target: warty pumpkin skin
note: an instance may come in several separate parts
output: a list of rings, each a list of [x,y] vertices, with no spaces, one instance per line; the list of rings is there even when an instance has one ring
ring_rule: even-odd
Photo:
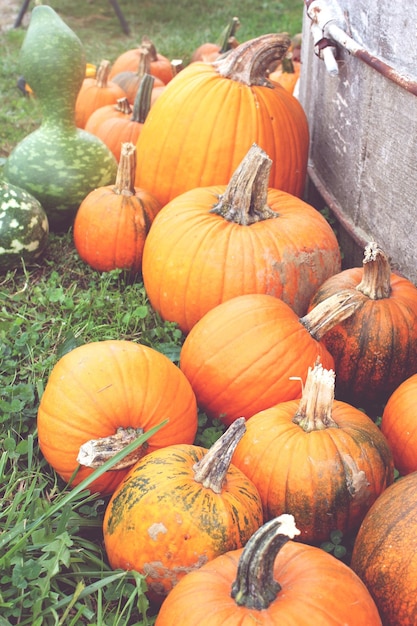
[[[391,271],[387,256],[375,242],[370,242],[365,249],[363,267],[347,269],[327,279],[318,290],[311,303],[312,307],[340,289],[350,290],[362,299],[362,304],[351,317],[334,326],[321,339],[335,359],[336,381],[336,397],[366,410],[369,415],[376,416],[395,389],[407,378],[417,372],[417,287],[409,280]]]
[[[387,439],[393,454],[394,462],[396,468],[401,475],[406,475],[417,470],[417,416],[416,407],[417,385],[417,374],[414,374],[397,387],[389,398],[387,403],[384,408],[381,423],[381,430]]]
[[[297,196],[302,196],[305,183],[309,137],[307,118],[299,102],[281,87],[268,82],[265,75],[271,60],[285,53],[289,43],[289,38],[271,34],[246,42],[233,50],[222,60],[211,63],[196,62],[190,64],[175,76],[151,109],[137,143],[138,153],[136,184],[145,187],[159,199],[162,205],[189,189],[227,183],[252,144],[257,143],[273,161],[269,183],[272,188],[280,189]]]
[[[357,531],[367,512],[377,498],[394,480],[394,463],[388,443],[378,427],[366,414],[349,404],[334,400],[334,373],[316,364],[308,373],[301,400],[283,402],[252,416],[233,456],[233,463],[251,479],[257,487],[262,499],[265,521],[274,518],[285,512],[294,515],[300,532],[299,539],[306,543],[318,545],[328,540],[333,530],[341,530],[346,537]]]
[[[77,484],[94,470],[89,467],[79,466],[77,460],[80,447],[88,441],[114,435],[119,427],[148,430],[169,417],[169,422],[149,439],[143,453],[176,443],[193,443],[197,428],[197,412],[195,396],[186,378],[175,364],[162,354],[146,346],[125,340],[108,340],[84,344],[64,355],[53,367],[40,402],[37,419],[39,443],[41,451],[48,462],[65,481],[69,481],[75,470],[80,467],[73,484]],[[127,473],[127,469],[108,471],[91,485],[92,492],[111,493]]]
[[[304,381],[309,367],[319,358],[325,368],[334,368],[333,358],[319,339],[321,332],[325,332],[326,324],[335,322],[338,314],[345,315],[352,311],[350,302],[345,300],[345,294],[340,293],[332,300],[301,319],[283,300],[264,294],[253,294],[237,296],[218,305],[206,313],[193,327],[185,339],[180,354],[180,367],[188,379],[195,393],[199,407],[212,418],[218,418],[228,425],[241,415],[248,419],[258,412],[280,402],[301,397],[300,379]],[[311,314],[318,317],[312,321]]]
[[[354,544],[351,562],[352,569],[364,582],[373,598],[379,611],[384,626],[414,626],[417,622],[417,523],[416,519],[417,501],[417,472],[413,472],[397,481],[386,490],[376,501],[367,514],[360,528]]]
[[[112,567],[138,571],[145,576],[150,598],[155,602],[161,602],[184,575],[230,549],[241,548],[262,523],[262,507],[257,490],[242,472],[229,463],[236,441],[236,436],[240,438],[245,426],[245,419],[235,422],[209,450],[195,445],[183,445],[169,446],[153,452],[140,460],[132,469],[113,495],[106,510],[103,525],[104,540],[107,554]]]
[[[337,240],[330,226],[318,211],[297,197],[275,189],[267,188],[271,163],[265,152],[255,144],[248,152],[227,186],[215,186],[191,190],[175,198],[164,207],[153,224],[145,243],[143,263],[143,277],[146,290],[152,305],[164,319],[177,322],[183,332],[187,333],[206,312],[222,302],[236,296],[251,293],[265,293],[282,299],[301,316],[305,314],[312,296],[327,277],[340,271],[340,254]]]
[[[291,518],[291,515],[283,515],[262,526],[242,549],[227,552],[185,576],[171,592],[162,605],[155,621],[155,626],[172,626],[178,624],[182,626],[278,626],[311,626],[316,624],[322,626],[381,626],[379,615],[371,596],[359,577],[346,565],[322,549],[288,540],[294,534],[284,527],[283,518]]]

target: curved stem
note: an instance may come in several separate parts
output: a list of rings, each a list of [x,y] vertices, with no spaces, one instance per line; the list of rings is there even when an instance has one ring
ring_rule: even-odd
[[[221,216],[228,221],[243,225],[248,225],[260,221],[278,217],[278,213],[271,210],[267,204],[268,184],[272,161],[265,152],[257,144],[253,144],[231,178],[224,193],[219,198],[218,203],[214,205],[210,212]]]
[[[97,70],[96,77],[96,83],[99,88],[106,88],[108,83],[108,79],[111,67],[110,60],[102,60]]]
[[[388,298],[391,292],[391,268],[388,257],[376,242],[369,242],[365,248],[363,263],[363,276],[361,282],[357,285],[356,289],[369,298],[373,300]]]
[[[261,610],[266,609],[276,598],[281,588],[280,583],[274,580],[274,563],[277,555],[282,546],[301,532],[295,526],[293,515],[284,514],[267,522],[254,533],[245,546],[239,561],[236,578],[232,586],[231,596],[239,606]]]
[[[363,299],[355,289],[344,289],[337,293],[330,296],[318,304],[299,320],[316,340],[320,340],[326,332],[352,315],[363,303]]]
[[[196,463],[193,467],[194,473],[194,480],[199,483],[217,493],[221,493],[235,448],[246,431],[245,418],[241,417],[234,421],[220,438],[211,447],[201,460]]]
[[[334,398],[335,374],[333,370],[324,369],[321,363],[316,363],[314,368],[309,368],[304,388],[298,409],[292,421],[301,427],[305,432],[309,432],[329,428],[338,428],[338,426],[332,417],[333,404]]]
[[[262,86],[273,87],[273,85],[266,77],[269,68],[280,61],[287,51],[291,42],[287,34],[283,33],[279,34],[267,34],[243,43],[231,50],[228,54],[213,62],[214,67],[221,76],[237,81],[249,86],[257,85]]]
[[[145,431],[141,428],[127,428],[119,427],[115,434],[110,436],[88,441],[80,446],[77,462],[81,465],[91,468],[98,468],[125,448],[140,435]],[[131,466],[144,456],[148,445],[145,441],[143,444],[111,467],[112,471],[126,468]]]

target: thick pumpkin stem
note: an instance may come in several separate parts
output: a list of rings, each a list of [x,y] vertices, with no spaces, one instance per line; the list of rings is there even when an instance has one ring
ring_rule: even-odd
[[[154,44],[151,39],[147,36],[146,35],[142,37],[141,46],[149,51],[149,55],[150,61],[154,62],[158,60],[157,50]]]
[[[275,34],[267,34],[245,42],[233,49],[226,55],[213,62],[213,64],[219,74],[222,76],[244,84],[250,86],[258,85],[274,88],[274,86],[266,77],[270,67],[277,64],[283,57],[286,53],[290,45],[291,41],[286,33]]]
[[[130,142],[122,143],[120,160],[118,167],[115,185],[113,189],[116,194],[131,195],[135,195],[135,189],[134,185],[136,169],[136,146]]]
[[[241,417],[234,421],[225,432],[211,447],[201,460],[196,463],[193,467],[194,473],[194,480],[199,483],[217,493],[221,493],[231,461],[235,448],[246,431],[245,418]]]
[[[243,225],[249,225],[256,222],[278,217],[279,215],[268,207],[267,202],[268,184],[272,161],[263,149],[254,143],[232,176],[224,194],[219,196],[219,200],[213,207],[210,212],[221,216],[228,221]]]
[[[115,108],[117,111],[125,114],[128,115],[132,113],[132,108],[126,96],[121,98],[117,99],[116,103]]]
[[[388,298],[391,292],[391,268],[389,260],[384,251],[380,248],[376,242],[369,242],[365,248],[363,263],[363,276],[361,282],[357,285],[356,289],[369,298],[373,300]]]
[[[81,465],[94,469],[100,467],[117,453],[122,450],[145,431],[141,428],[125,428],[119,427],[115,434],[95,440],[89,440],[80,446],[77,462]],[[111,470],[117,470],[126,468],[131,466],[144,456],[148,445],[145,441],[145,443],[118,463],[113,466]]]
[[[143,124],[145,121],[151,106],[151,97],[155,79],[152,75],[145,73],[142,77],[134,102],[132,116],[132,121]]]
[[[316,340],[320,340],[326,332],[352,315],[363,303],[363,299],[360,294],[351,289],[345,289],[327,298],[318,304],[308,313],[299,320]]]
[[[333,370],[324,369],[321,363],[316,363],[314,368],[309,368],[300,403],[297,411],[292,421],[299,426],[306,432],[322,430],[332,427],[337,429],[338,426],[332,417],[333,404],[334,400],[335,374]]]
[[[240,25],[239,17],[233,17],[222,33],[220,39],[220,44],[219,55],[223,54],[236,47],[239,45],[236,39],[236,32]]]
[[[99,65],[96,75],[96,80],[98,88],[106,88],[108,83],[108,79],[111,67],[110,60],[102,60]]]
[[[231,596],[239,606],[260,610],[266,609],[276,598],[281,588],[280,583],[274,580],[274,563],[277,555],[282,546],[301,532],[296,528],[293,515],[284,514],[267,522],[256,531],[249,540],[244,548],[238,564],[237,574],[231,590]]]

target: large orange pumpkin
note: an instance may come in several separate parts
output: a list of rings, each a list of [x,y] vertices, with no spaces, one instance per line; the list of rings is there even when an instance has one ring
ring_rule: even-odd
[[[402,476],[417,471],[417,413],[416,408],[417,386],[417,374],[414,374],[395,389],[384,408],[381,423],[381,430],[387,439],[393,454],[395,467]]]
[[[262,507],[257,490],[242,472],[229,463],[236,445],[245,430],[245,420],[241,418],[235,422],[209,450],[195,445],[183,445],[169,446],[149,454],[137,463],[113,495],[106,510],[103,525],[105,547],[112,568],[133,569],[145,575],[150,597],[155,601],[161,601],[187,572],[192,571],[228,550],[242,547],[262,523]]]
[[[134,274],[141,271],[144,244],[152,222],[161,207],[158,201],[146,190],[135,188],[133,184],[136,159],[136,149],[133,143],[122,143],[121,156],[115,184],[97,188],[89,193],[82,202],[75,217],[73,234],[75,246],[80,257],[93,268],[100,271],[109,271],[113,269],[126,269]]]
[[[227,185],[193,189],[184,193],[165,205],[154,221],[145,243],[143,262],[143,277],[146,290],[152,305],[164,319],[177,322],[183,332],[187,333],[206,312],[225,300],[247,293],[265,293],[281,298],[300,315],[305,315],[312,296],[325,279],[340,271],[340,254],[337,240],[332,229],[320,213],[297,197],[275,189],[268,189],[269,173],[272,163],[264,151],[254,144]]]
[[[173,198],[190,189],[228,183],[233,173],[253,143],[257,143],[273,161],[269,185],[301,197],[305,183],[309,138],[306,115],[300,103],[283,88],[268,81],[265,74],[273,60],[277,61],[286,51],[290,42],[289,38],[278,34],[271,34],[243,43],[215,63],[192,62],[172,80],[152,107],[138,141],[138,159],[136,184],[148,188],[164,205]]]
[[[359,577],[346,565],[319,548],[290,541],[298,533],[291,515],[283,515],[263,525],[252,537],[243,549],[232,551],[220,556],[183,578],[164,601],[156,619],[155,626],[172,626],[178,624],[182,626],[273,626],[277,625],[294,626],[333,626],[337,625],[354,626],[382,626],[374,601]]]
[[[376,501],[367,514],[360,528],[354,544],[351,562],[352,569],[363,581],[373,597],[380,614],[384,626],[415,626],[417,622],[417,521],[416,517],[417,503],[417,472],[413,472],[397,481],[386,490]]]
[[[355,304],[341,292],[305,316],[301,318],[282,300],[266,294],[253,294],[237,296],[218,305],[205,314],[194,326],[185,339],[180,354],[180,367],[190,382],[196,395],[199,407],[213,418],[220,418],[228,425],[241,415],[248,419],[256,413],[283,401],[299,398],[301,394],[300,379],[304,381],[309,367],[319,358],[325,368],[334,367],[333,358],[319,339],[321,333],[338,319],[353,312]]]
[[[321,339],[335,359],[336,381],[336,397],[364,409],[372,416],[377,415],[383,405],[398,385],[410,376],[417,372],[417,287],[410,281],[404,277],[392,272],[388,258],[382,249],[375,242],[371,242],[365,247],[363,267],[348,269],[327,279],[319,289],[312,301],[312,307],[341,289],[347,289],[361,298],[361,304],[354,314],[340,324],[334,325]]]
[[[339,530],[346,536],[357,531],[365,515],[375,500],[394,479],[393,459],[388,443],[376,424],[360,410],[346,403],[334,400],[334,372],[317,364],[309,369],[301,400],[283,402],[252,416],[233,456],[233,463],[251,479],[257,487],[262,499],[265,520],[271,519],[285,512],[294,515],[302,542],[318,545],[329,539],[332,531]]]
[[[116,436],[118,442],[125,432],[141,429],[146,431],[168,418],[169,422],[150,438],[142,454],[176,443],[193,443],[197,427],[197,412],[195,396],[186,378],[177,366],[161,353],[149,347],[128,341],[118,340],[109,340],[84,344],[61,357],[52,370],[43,393],[38,412],[38,434],[40,448],[45,458],[65,481],[69,481],[75,470],[79,469],[73,484],[77,484],[85,477],[92,473],[93,468],[79,465],[80,448],[84,446],[82,455],[84,459],[85,443],[90,442],[87,448],[94,448],[96,444],[90,443],[104,438],[111,445],[107,438]],[[127,473],[127,468],[108,471],[91,484],[91,490],[103,493],[111,493]]]

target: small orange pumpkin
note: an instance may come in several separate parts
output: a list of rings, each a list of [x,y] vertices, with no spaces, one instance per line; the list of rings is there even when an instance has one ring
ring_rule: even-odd
[[[258,492],[243,473],[229,463],[236,445],[245,430],[245,419],[241,418],[235,422],[209,450],[195,445],[176,445],[155,451],[140,460],[133,468],[113,495],[106,510],[103,525],[104,541],[110,563],[113,568],[132,569],[145,575],[150,597],[160,603],[184,575],[230,549],[242,547],[262,523],[262,508]]]
[[[281,624],[301,626],[340,624],[355,626],[381,626],[381,621],[372,597],[358,576],[346,565],[331,555],[318,548],[290,541],[298,532],[292,515],[283,515],[268,522],[256,531],[243,549],[227,552],[185,576],[170,593],[162,605],[155,621],[155,626],[170,626],[177,624],[184,626],[225,626],[260,625],[269,626]]]
[[[173,76],[171,61],[165,56],[158,52],[155,45],[149,37],[145,35],[142,39],[141,44],[136,48],[130,49],[119,55],[112,65],[109,76],[110,79],[122,72],[128,71],[137,72],[139,60],[144,47],[148,50],[150,55],[150,66],[149,73],[159,79],[165,84],[169,83]]]
[[[158,201],[145,190],[134,187],[133,183],[135,168],[136,149],[134,144],[126,142],[122,145],[120,161],[115,184],[98,188],[90,192],[83,200],[76,214],[73,231],[74,243],[80,257],[93,268],[100,271],[109,271],[113,269],[125,269],[137,274],[141,269],[144,244],[152,222],[161,207]]]
[[[197,410],[195,396],[186,378],[177,366],[160,352],[140,344],[122,340],[109,340],[84,344],[64,355],[55,365],[49,377],[39,406],[37,423],[40,449],[48,462],[67,483],[78,469],[72,484],[76,485],[93,472],[95,467],[94,454],[84,454],[86,449],[93,450],[99,447],[102,438],[109,447],[114,439],[117,444],[139,430],[146,431],[169,417],[169,422],[149,439],[145,447],[139,454],[145,454],[162,447],[177,443],[193,443],[197,428]],[[112,493],[129,469],[124,468],[108,471],[92,483],[91,490],[105,494]],[[90,466],[81,465],[77,459],[82,457],[87,463],[87,455]]]

